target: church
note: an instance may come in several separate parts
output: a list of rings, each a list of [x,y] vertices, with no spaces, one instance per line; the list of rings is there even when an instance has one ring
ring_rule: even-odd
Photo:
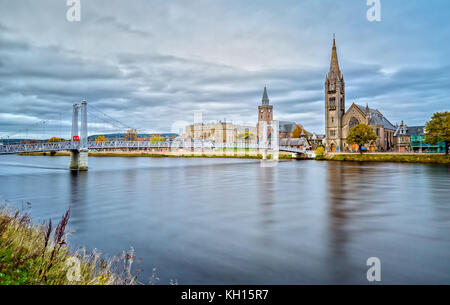
[[[367,143],[367,149],[371,151],[391,151],[394,146],[394,134],[396,129],[389,121],[379,110],[369,108],[369,106],[358,105],[354,103],[345,111],[345,86],[344,77],[339,67],[335,38],[333,44],[330,68],[325,81],[325,138],[322,143],[327,151],[357,151],[359,147],[355,144],[348,144],[345,140],[351,128],[360,123],[368,124],[378,137],[375,143]]]

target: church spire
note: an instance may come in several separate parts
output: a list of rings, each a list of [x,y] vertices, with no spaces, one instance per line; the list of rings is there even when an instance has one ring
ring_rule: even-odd
[[[333,33],[333,41],[332,54],[330,66],[330,71],[329,76],[336,76],[340,78],[341,74],[339,67],[337,52],[336,44],[335,40],[335,36]]]
[[[262,104],[265,105],[269,105],[269,100],[266,87],[265,85],[264,90],[262,101]]]

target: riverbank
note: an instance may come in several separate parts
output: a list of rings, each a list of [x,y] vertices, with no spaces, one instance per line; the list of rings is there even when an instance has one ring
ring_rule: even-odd
[[[98,285],[135,284],[135,278],[131,276],[129,269],[121,270],[115,269],[115,262],[102,260],[99,253],[88,253],[84,250],[73,251],[67,246],[65,230],[69,217],[69,210],[64,215],[53,231],[51,220],[45,225],[36,225],[32,223],[29,216],[11,208],[0,207],[0,285]],[[132,253],[127,253],[122,258],[126,266],[131,264],[133,257]]]
[[[446,164],[450,164],[450,155],[438,154],[398,154],[376,153],[369,153],[361,154],[357,153],[349,154],[338,153],[334,154],[326,154],[325,157],[326,160],[335,161],[347,161],[382,162],[394,162],[417,163],[423,163]]]
[[[89,151],[88,156],[91,157],[140,157],[163,158],[228,158],[251,159],[262,159],[262,155],[254,152],[252,153],[246,153],[242,151],[234,153],[233,151],[217,152],[154,152],[132,151]],[[52,153],[48,152],[21,153],[18,155],[41,156],[70,156],[70,152],[61,151]],[[279,159],[294,159],[290,153],[279,153]],[[271,158],[270,153],[267,157]]]

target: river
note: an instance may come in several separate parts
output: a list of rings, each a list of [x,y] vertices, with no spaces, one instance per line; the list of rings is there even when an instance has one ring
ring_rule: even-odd
[[[260,160],[191,158],[89,158],[89,172],[71,173],[68,169],[69,157],[21,156],[0,156],[0,200],[20,208],[26,201],[31,202],[30,212],[34,221],[58,220],[67,209],[71,209],[69,241],[72,247],[98,248],[106,258],[134,247],[136,256],[141,259],[139,280],[145,284],[155,268],[161,284],[168,284],[171,278],[181,284],[367,284],[368,257],[378,257],[381,262],[381,284],[450,284],[450,167],[445,165],[302,161],[282,161],[275,167],[260,167]]]

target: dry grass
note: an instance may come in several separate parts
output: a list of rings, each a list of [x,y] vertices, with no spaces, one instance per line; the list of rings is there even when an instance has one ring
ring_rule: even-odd
[[[135,257],[133,249],[109,260],[102,259],[100,254],[96,250],[88,254],[84,248],[73,252],[67,247],[65,230],[70,216],[70,211],[66,212],[53,231],[51,221],[43,225],[35,225],[31,223],[29,214],[18,211],[3,205],[0,209],[0,284],[9,285],[119,285],[131,285],[136,284],[136,276],[131,275],[131,267]]]
[[[330,156],[326,156],[327,160],[340,161],[366,161],[373,162],[395,162],[418,163],[431,163],[446,164],[450,164],[450,155],[447,156],[442,154],[377,154],[367,153],[365,154],[335,154]]]

